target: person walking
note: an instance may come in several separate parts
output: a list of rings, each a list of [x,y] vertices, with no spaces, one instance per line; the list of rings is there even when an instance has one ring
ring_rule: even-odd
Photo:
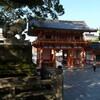
[[[96,71],[96,62],[94,62],[93,65],[93,70]]]

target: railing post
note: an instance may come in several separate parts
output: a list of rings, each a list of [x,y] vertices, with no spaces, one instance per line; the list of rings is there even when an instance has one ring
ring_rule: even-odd
[[[63,73],[62,66],[58,66],[58,68],[56,70],[57,75],[56,76],[57,84],[56,88],[57,86],[56,90],[57,88],[56,99],[59,100],[63,100],[63,78],[62,71]]]
[[[12,99],[10,100],[15,100],[15,87],[14,86],[10,88],[12,89],[10,91],[11,97]]]

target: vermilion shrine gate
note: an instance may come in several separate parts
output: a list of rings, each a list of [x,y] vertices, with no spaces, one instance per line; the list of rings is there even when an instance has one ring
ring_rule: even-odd
[[[29,35],[32,36],[37,36],[37,38],[33,43],[32,45],[37,48],[37,63],[40,68],[41,66],[41,62],[44,61],[48,64],[49,67],[55,67],[56,65],[56,53],[60,50],[62,50],[63,54],[62,55],[63,59],[68,63],[65,64],[71,67],[77,65],[81,66],[85,66],[85,60],[86,52],[85,48],[89,45],[90,45],[91,41],[85,41],[83,37],[83,33],[86,32],[95,32],[98,30],[90,28],[89,28],[84,21],[72,21],[54,20],[46,20],[42,22],[41,23],[34,19],[30,21],[31,30]],[[35,29],[33,28],[34,24],[37,28]]]

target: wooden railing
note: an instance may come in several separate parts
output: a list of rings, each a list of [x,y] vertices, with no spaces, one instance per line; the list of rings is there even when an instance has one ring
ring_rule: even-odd
[[[38,39],[33,42],[33,44],[38,43],[91,43],[91,40],[73,40],[61,39],[46,39],[40,38],[42,39]]]

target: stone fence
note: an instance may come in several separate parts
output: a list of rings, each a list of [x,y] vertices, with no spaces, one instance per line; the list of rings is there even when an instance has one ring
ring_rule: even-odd
[[[0,78],[0,100],[29,100],[27,99],[41,100],[38,98],[42,96],[43,100],[64,100],[62,99],[63,97],[63,77],[60,71],[60,74],[58,70],[57,69],[56,74],[54,70],[53,69],[52,73],[53,73],[49,79],[41,80],[41,77],[39,76],[28,76],[12,77]]]

